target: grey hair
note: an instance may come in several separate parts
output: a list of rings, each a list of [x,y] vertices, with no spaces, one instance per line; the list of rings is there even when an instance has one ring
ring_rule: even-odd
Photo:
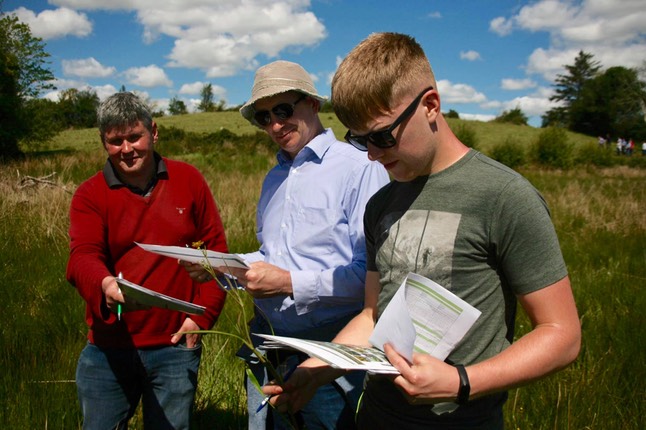
[[[140,121],[152,133],[153,121],[151,113],[148,107],[138,96],[131,92],[118,92],[105,99],[100,105],[97,111],[97,121],[101,139],[108,130],[117,127],[123,127],[135,124]]]

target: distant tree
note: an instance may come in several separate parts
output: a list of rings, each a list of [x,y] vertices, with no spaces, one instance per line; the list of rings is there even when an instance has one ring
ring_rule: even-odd
[[[220,99],[216,105],[215,108],[216,111],[221,112],[226,110],[226,105],[227,103],[225,99]]]
[[[27,123],[21,113],[21,109],[22,101],[18,94],[17,71],[17,65],[14,57],[10,55],[5,51],[1,49],[0,54],[0,161],[8,160],[18,158],[24,155],[20,149],[17,141],[26,134],[27,127]]]
[[[20,22],[15,15],[7,14],[2,14],[0,21],[0,50],[14,56],[17,63],[17,78],[18,94],[23,100],[37,97],[43,90],[56,89],[53,83],[54,75],[47,67],[49,55],[44,49],[45,45],[40,38],[32,36],[29,26]]]
[[[58,103],[44,98],[34,98],[26,101],[23,107],[23,111],[29,119],[31,131],[28,135],[23,138],[23,142],[28,144],[31,149],[38,147],[41,143],[45,142],[67,127],[66,121],[62,111]]]
[[[125,92],[127,91],[125,86],[126,85],[122,84],[119,90],[119,92]]]
[[[585,84],[578,99],[570,107],[570,130],[593,136],[605,135],[632,137],[640,139],[646,138],[646,123],[644,117],[646,113],[646,82],[640,81],[638,70],[621,67],[612,67]]]
[[[330,100],[329,99],[322,103],[321,105],[320,112],[323,113],[330,113],[334,112],[332,104]]]
[[[505,123],[509,123],[517,125],[528,125],[528,118],[522,111],[519,107],[514,108],[508,111],[503,111],[499,116],[494,119],[494,122]]]
[[[198,110],[202,112],[213,112],[215,107],[214,101],[213,100],[214,98],[212,84],[208,83],[203,86],[201,92],[201,100],[197,107]]]
[[[176,97],[174,97],[170,99],[168,110],[171,116],[172,115],[176,115],[187,114],[187,109],[186,105],[183,101]]]
[[[542,122],[541,127],[544,128],[552,126],[562,128],[567,128],[567,109],[563,107],[557,107],[551,109],[545,113],[542,117]]]
[[[559,102],[560,106],[550,110],[543,117],[543,122],[544,126],[570,126],[570,107],[580,96],[585,83],[595,77],[598,73],[601,67],[599,62],[593,59],[594,55],[580,50],[572,65],[564,65],[568,73],[564,74],[558,74],[554,86],[556,87],[554,96],[550,97],[550,101]]]
[[[96,111],[100,103],[99,98],[94,90],[80,90],[73,88],[62,91],[59,97],[59,108],[68,127],[81,128],[91,128],[96,126]]]
[[[50,55],[44,51],[44,45],[41,39],[32,36],[29,26],[20,22],[16,16],[1,12],[2,4],[0,0],[0,159],[9,160],[23,155],[18,143],[21,139],[35,135],[33,126],[25,109],[25,102],[30,99],[35,98],[44,90],[55,88],[53,84],[54,75],[47,67],[47,59]]]
[[[458,112],[452,109],[450,109],[445,115],[445,117],[450,118],[459,119],[460,117]]]

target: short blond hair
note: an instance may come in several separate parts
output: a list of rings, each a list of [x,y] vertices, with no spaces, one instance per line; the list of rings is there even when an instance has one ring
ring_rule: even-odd
[[[331,101],[336,115],[345,126],[353,130],[361,130],[372,118],[391,111],[402,98],[409,94],[416,94],[425,87],[432,86],[436,88],[435,78],[430,64],[423,50],[413,37],[396,33],[373,33],[357,45],[342,62],[335,73],[331,87]]]

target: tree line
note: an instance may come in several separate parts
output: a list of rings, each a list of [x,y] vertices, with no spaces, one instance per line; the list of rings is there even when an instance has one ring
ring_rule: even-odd
[[[48,54],[42,39],[33,36],[28,25],[20,22],[16,16],[2,13],[2,0],[0,1],[0,161],[22,157],[19,141],[32,146],[48,140],[61,130],[68,128],[87,128],[96,126],[96,110],[100,102],[96,92],[90,89],[68,89],[60,93],[58,102],[37,97],[44,91],[55,89],[53,73],[48,69]],[[629,137],[642,141],[646,140],[646,83],[640,77],[640,70],[616,66],[604,70],[592,54],[580,51],[572,65],[565,65],[566,73],[557,75],[554,85],[556,91],[550,100],[559,104],[542,116],[542,127],[558,127],[592,136],[617,137]],[[238,106],[226,108],[226,100],[214,101],[213,86],[209,83],[203,86],[197,110],[203,112],[235,110]],[[523,125],[529,124],[527,117],[519,107],[502,112],[494,121]],[[175,115],[189,113],[185,102],[175,96],[169,101],[168,114]],[[158,109],[150,102],[151,110],[155,116],[164,115],[164,111]],[[322,112],[332,112],[332,107],[329,101],[322,106]],[[452,110],[447,113],[448,117],[459,118],[458,112]],[[642,75],[646,72],[646,61],[641,71]]]

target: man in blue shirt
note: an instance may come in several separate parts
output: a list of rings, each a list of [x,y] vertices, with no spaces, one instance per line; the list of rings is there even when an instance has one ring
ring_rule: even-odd
[[[324,129],[317,113],[326,99],[318,94],[308,73],[299,64],[277,60],[257,70],[250,100],[239,110],[245,118],[265,131],[280,148],[277,156],[278,164],[268,172],[263,184],[257,210],[257,237],[261,247],[258,251],[244,256],[251,264],[251,270],[234,273],[252,296],[260,310],[250,328],[253,333],[268,333],[270,323],[277,335],[329,341],[351,319],[362,309],[366,269],[366,253],[363,228],[363,216],[366,203],[376,191],[389,182],[388,174],[381,164],[369,161],[367,156],[343,142],[337,141],[331,129]],[[314,397],[301,412],[300,417],[308,429],[323,428],[352,428],[357,401],[362,388],[362,374],[341,378],[319,389]],[[255,411],[264,396],[247,383],[250,430],[280,425],[281,419],[267,410]],[[267,380],[261,365],[249,363],[260,384]],[[297,357],[285,357],[292,367]]]

